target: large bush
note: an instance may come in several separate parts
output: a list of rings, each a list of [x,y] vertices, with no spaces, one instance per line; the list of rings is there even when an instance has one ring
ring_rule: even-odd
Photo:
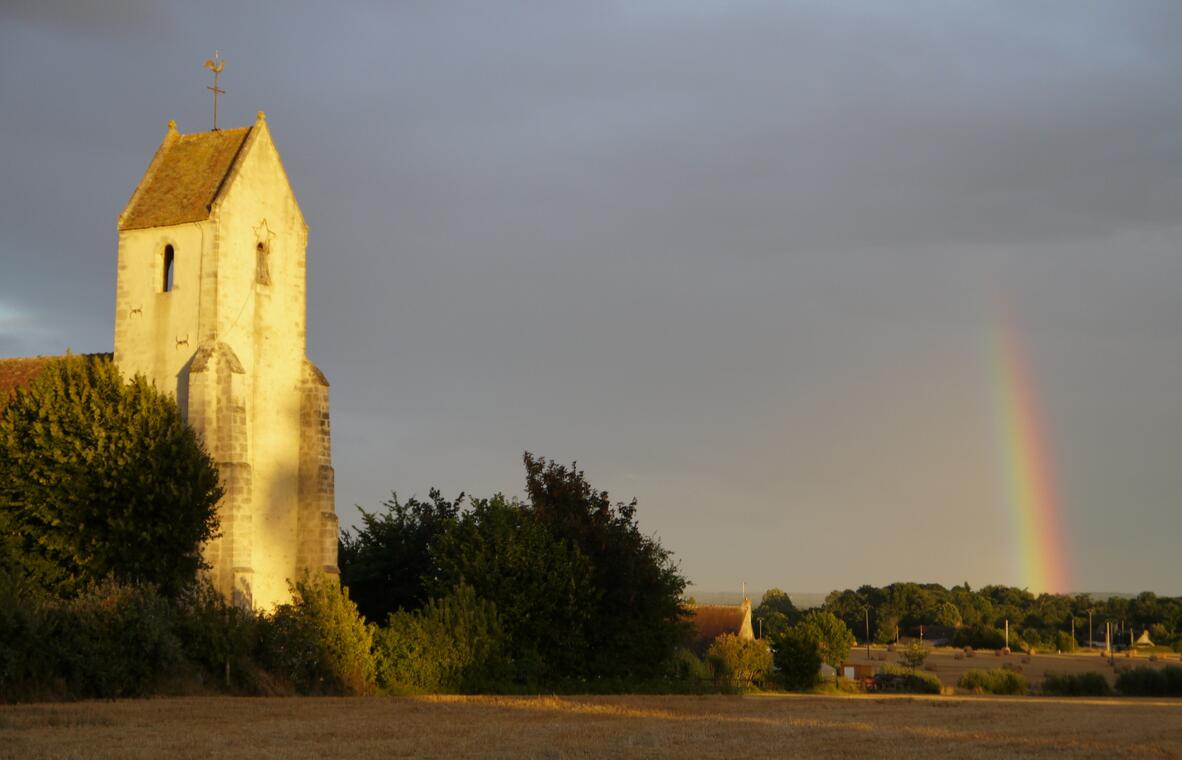
[[[215,506],[221,495],[216,469],[191,428],[186,425],[175,403],[140,376],[125,384],[114,364],[106,358],[70,356],[52,361],[27,389],[19,390],[0,412],[0,564],[55,591],[73,592],[111,576],[125,582],[152,583],[171,596],[191,582],[201,564],[199,546],[215,534]]]
[[[323,574],[305,575],[292,586],[293,603],[279,607],[273,616],[265,618],[261,633],[260,657],[265,668],[290,681],[300,692],[312,694],[333,693],[365,694],[372,691],[375,681],[372,632],[343,588],[333,579]]]
[[[71,693],[77,696],[105,698],[145,696],[151,694],[160,683],[177,674],[184,662],[182,646],[174,631],[174,616],[168,600],[159,595],[152,586],[128,586],[109,581],[88,588],[69,600],[57,602],[49,608],[49,648],[57,672],[65,681]]]
[[[374,637],[378,684],[388,690],[396,691],[405,688],[421,691],[472,691],[499,687],[507,680],[508,663],[505,657],[506,640],[494,604],[478,598],[471,586],[461,584],[445,597],[431,600],[423,609],[412,612],[400,611],[390,616],[386,627],[377,630]]]
[[[929,694],[940,694],[942,689],[942,683],[938,677],[931,673],[889,663],[883,663],[875,677],[875,685],[878,690],[900,693]]]
[[[1027,681],[1023,675],[1004,668],[996,668],[987,670],[977,669],[970,669],[962,675],[957,684],[960,688],[968,689],[973,691],[1001,695],[1021,695],[1027,693]]]
[[[1042,693],[1050,695],[1075,697],[1078,696],[1108,696],[1112,691],[1107,680],[1102,674],[1095,672],[1088,672],[1080,674],[1060,674],[1047,673],[1042,684]]]
[[[953,645],[959,647],[971,647],[975,649],[1002,649],[1005,645],[1005,635],[1002,631],[990,625],[978,624],[973,626],[961,628],[954,633],[952,641]]]
[[[724,633],[715,638],[707,653],[707,659],[714,677],[715,684],[742,687],[763,684],[766,674],[771,671],[773,664],[772,654],[765,640],[756,640],[742,639],[733,634]]]
[[[1142,666],[1120,673],[1116,680],[1116,690],[1122,694],[1128,696],[1176,697],[1182,696],[1182,667],[1175,665],[1168,665],[1161,669],[1146,666]]]

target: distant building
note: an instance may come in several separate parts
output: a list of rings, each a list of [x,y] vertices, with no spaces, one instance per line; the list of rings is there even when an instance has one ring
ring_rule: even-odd
[[[743,603],[739,605],[688,605],[686,619],[693,626],[689,644],[689,648],[700,656],[704,654],[717,636],[726,633],[738,636],[740,639],[755,640],[752,624],[750,599],[744,598]]]

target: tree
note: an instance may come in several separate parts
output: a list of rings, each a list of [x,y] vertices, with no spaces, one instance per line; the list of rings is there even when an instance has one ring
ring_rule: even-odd
[[[371,621],[385,621],[390,614],[400,609],[417,610],[428,601],[428,592],[425,580],[438,577],[431,551],[433,544],[456,520],[465,498],[462,493],[454,502],[446,500],[437,489],[430,489],[427,501],[413,497],[402,503],[396,493],[384,503],[385,513],[370,513],[361,508],[362,524],[354,533],[344,529],[340,537],[338,562],[342,585],[348,587],[361,613]]]
[[[926,660],[928,653],[921,642],[917,641],[911,641],[900,654],[900,659],[905,666],[913,671],[922,666]]]
[[[829,612],[813,611],[806,615],[800,624],[810,631],[818,645],[818,652],[823,662],[831,666],[838,672],[848,658],[855,639],[846,624]]]
[[[785,687],[792,690],[801,690],[813,687],[819,679],[819,670],[822,662],[816,628],[799,623],[777,633],[773,640],[774,662],[779,671]]]
[[[746,687],[762,682],[765,675],[771,670],[773,662],[772,654],[763,640],[746,640],[729,633],[722,633],[714,639],[706,655],[716,684],[725,681],[728,685]]]
[[[753,624],[762,637],[771,639],[799,620],[800,614],[788,594],[777,588],[772,588],[765,592],[760,603],[752,613]]]
[[[447,527],[432,548],[431,563],[438,570],[428,589],[433,597],[443,596],[460,583],[471,585],[477,596],[494,604],[501,618],[521,680],[586,674],[589,656],[588,635],[602,590],[594,587],[592,566],[577,548],[553,539],[544,526],[520,504],[499,495],[487,500],[474,500],[471,509]]]
[[[139,376],[125,383],[111,360],[104,357],[69,356],[52,361],[27,389],[19,390],[0,413],[0,563],[52,590],[69,593],[109,576],[125,582],[149,582],[171,596],[192,583],[201,564],[200,545],[216,534],[216,505],[222,494],[214,464],[172,400]]]
[[[574,463],[568,468],[524,453],[529,510],[557,540],[579,550],[590,564],[593,586],[600,592],[587,632],[590,655],[588,673],[601,676],[644,677],[659,675],[678,644],[683,640],[687,629],[680,600],[687,583],[669,553],[657,540],[643,534],[636,523],[637,502],[612,504],[606,492],[594,490]]]

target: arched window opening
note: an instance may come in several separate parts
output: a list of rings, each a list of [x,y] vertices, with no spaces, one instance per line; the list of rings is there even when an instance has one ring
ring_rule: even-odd
[[[262,285],[270,285],[271,283],[267,258],[268,248],[263,242],[259,242],[256,247],[256,283]]]
[[[174,281],[174,247],[170,244],[165,246],[163,257],[163,265],[162,292],[169,292],[173,289]]]

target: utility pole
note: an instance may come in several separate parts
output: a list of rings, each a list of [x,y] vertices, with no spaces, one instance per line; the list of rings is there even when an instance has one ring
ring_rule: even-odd
[[[1088,646],[1089,650],[1092,649],[1092,644],[1094,637],[1094,629],[1092,625],[1092,621],[1093,609],[1089,609],[1088,612],[1089,625],[1088,634]]]
[[[868,604],[865,608],[865,627],[867,660],[871,660],[870,645],[869,622],[869,608]]]
[[[1005,621],[1005,647],[1008,651],[1009,647],[1009,623],[1008,618]]]
[[[1071,630],[1072,650],[1073,652],[1076,645],[1076,639],[1075,626],[1074,613],[1071,618]]]

